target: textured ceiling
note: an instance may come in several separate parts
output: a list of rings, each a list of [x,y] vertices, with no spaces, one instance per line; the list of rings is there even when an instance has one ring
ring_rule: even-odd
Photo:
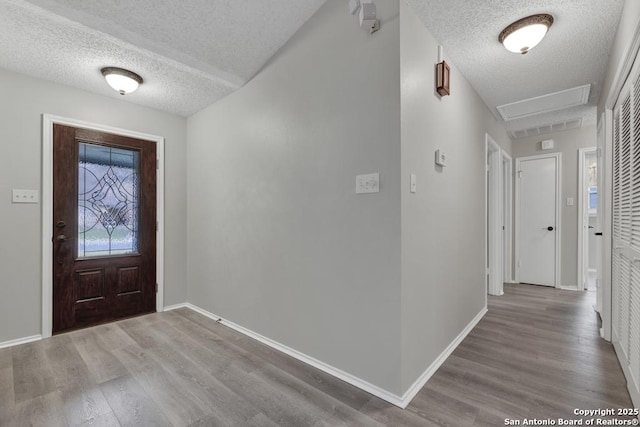
[[[107,85],[99,71],[103,66],[119,66],[139,73],[146,80],[139,90],[125,97],[128,101],[187,116],[226,96],[249,81],[269,59],[317,10],[325,0],[273,0],[265,1],[233,0],[190,0],[186,2],[166,0],[0,0],[0,67],[112,97],[121,97]],[[466,77],[498,118],[497,106],[587,84],[591,85],[590,103],[582,106],[506,122],[507,130],[514,131],[582,118],[586,124],[593,121],[595,104],[600,96],[608,51],[611,46],[624,0],[406,0],[445,49],[445,59],[450,60]],[[527,15],[541,12],[552,13],[556,21],[542,43],[523,56],[507,52],[497,41],[498,34],[508,24]]]
[[[103,66],[117,66],[130,69],[143,76],[145,82],[137,92],[125,96],[128,101],[187,116],[218,100],[245,84],[266,62],[317,10],[325,0],[281,0],[259,1],[237,0],[192,0],[185,2],[170,0],[0,0],[0,67],[113,97],[121,96],[107,86],[99,71]]]
[[[588,116],[586,123],[590,123],[594,107],[600,97],[609,50],[612,44],[623,6],[624,0],[405,0],[444,47],[445,60],[450,60],[470,82],[498,119],[497,106],[588,84],[592,84],[589,104],[552,113],[506,122],[507,129],[513,131]],[[523,17],[538,13],[551,13],[556,20],[544,40],[526,55],[509,53],[498,41],[498,34],[509,24]]]

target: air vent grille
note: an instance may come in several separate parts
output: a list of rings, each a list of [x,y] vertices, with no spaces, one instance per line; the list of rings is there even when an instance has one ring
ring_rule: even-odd
[[[581,118],[555,123],[548,125],[543,125],[522,130],[510,131],[509,133],[512,139],[519,139],[532,136],[538,136],[568,130],[581,128],[584,120]]]

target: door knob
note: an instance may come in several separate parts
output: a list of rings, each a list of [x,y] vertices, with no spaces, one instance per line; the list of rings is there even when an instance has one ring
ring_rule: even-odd
[[[551,231],[555,230],[554,229],[554,227],[552,226],[548,226],[546,229],[546,230]]]
[[[63,243],[74,238],[70,237],[68,237],[62,234],[60,234],[52,239],[52,241],[56,242],[60,242]]]

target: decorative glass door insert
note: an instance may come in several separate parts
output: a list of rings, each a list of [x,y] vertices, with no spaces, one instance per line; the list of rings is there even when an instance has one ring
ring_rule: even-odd
[[[132,254],[138,254],[139,183],[139,151],[80,142],[78,157],[78,219],[77,234],[78,244],[77,249],[79,258],[99,257]]]
[[[154,312],[156,305],[156,224],[157,188],[156,146],[155,142],[83,128],[53,124],[53,213],[52,218],[53,272],[53,333],[99,324],[135,315]]]

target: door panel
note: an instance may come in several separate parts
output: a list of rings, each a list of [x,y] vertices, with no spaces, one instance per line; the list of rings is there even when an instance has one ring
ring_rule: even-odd
[[[520,246],[519,257],[519,282],[550,286],[555,286],[557,226],[556,222],[557,186],[557,159],[553,157],[532,159],[520,159],[519,166],[520,205],[519,242]]]
[[[54,125],[54,163],[53,270],[54,276],[53,333],[154,311],[156,284],[156,143],[83,129]]]

